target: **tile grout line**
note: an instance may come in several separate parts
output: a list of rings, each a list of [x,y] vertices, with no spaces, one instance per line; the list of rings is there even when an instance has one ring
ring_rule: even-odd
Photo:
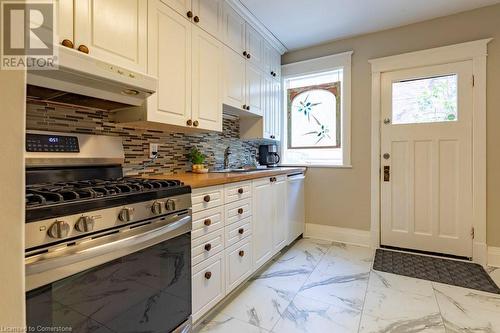
[[[357,332],[359,333],[361,329],[361,325],[364,313],[366,302],[367,295],[368,293],[368,289],[370,284],[370,280],[372,277],[372,270],[374,257],[372,260],[372,264],[370,268],[369,275],[366,287],[364,296],[363,301],[362,309],[361,309]]]
[[[445,330],[446,331],[447,331],[446,324],[445,325],[445,320],[442,313],[441,307],[437,298],[436,291],[434,287],[434,282],[431,282],[432,289],[435,300],[438,308],[442,323]]]
[[[321,258],[314,267],[311,271],[298,290],[293,296],[292,299],[285,309],[283,313],[285,313],[290,306],[298,295],[301,289],[306,283],[309,279],[310,277],[319,265],[328,252],[333,246],[333,242],[332,242],[326,251],[321,257]],[[283,320],[283,316],[280,314],[281,318],[277,321],[269,332],[274,333],[274,330],[281,320]]]

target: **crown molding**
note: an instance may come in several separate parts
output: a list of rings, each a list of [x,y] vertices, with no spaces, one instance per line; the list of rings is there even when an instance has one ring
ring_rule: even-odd
[[[284,44],[272,34],[272,32],[255,17],[239,0],[225,0],[230,6],[262,35],[266,40],[268,42],[282,55],[288,50]]]

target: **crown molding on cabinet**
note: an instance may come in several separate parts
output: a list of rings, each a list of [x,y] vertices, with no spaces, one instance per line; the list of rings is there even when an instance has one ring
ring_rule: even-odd
[[[249,23],[261,34],[262,34],[267,41],[282,55],[288,50],[285,45],[270,32],[267,27],[260,22],[239,0],[225,0],[240,15]]]

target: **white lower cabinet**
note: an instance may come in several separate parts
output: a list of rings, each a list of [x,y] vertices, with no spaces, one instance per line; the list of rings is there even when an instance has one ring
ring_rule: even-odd
[[[230,247],[225,250],[226,266],[226,293],[230,292],[239,285],[253,272],[252,267],[253,267],[252,256],[252,243],[251,238],[246,238]]]
[[[207,312],[288,244],[288,222],[286,208],[300,203],[287,201],[287,175],[279,175],[255,180],[192,190],[193,213],[192,252],[192,270],[193,320],[196,321],[203,317]]]
[[[192,306],[193,320],[196,321],[221,300],[225,297],[225,266],[224,253],[222,252],[193,267],[192,274]]]

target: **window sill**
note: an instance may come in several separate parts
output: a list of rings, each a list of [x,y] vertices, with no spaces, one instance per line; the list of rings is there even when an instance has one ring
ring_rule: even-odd
[[[352,165],[345,165],[325,164],[289,164],[285,163],[280,165],[282,167],[296,167],[315,168],[323,168],[342,169],[352,169]]]

